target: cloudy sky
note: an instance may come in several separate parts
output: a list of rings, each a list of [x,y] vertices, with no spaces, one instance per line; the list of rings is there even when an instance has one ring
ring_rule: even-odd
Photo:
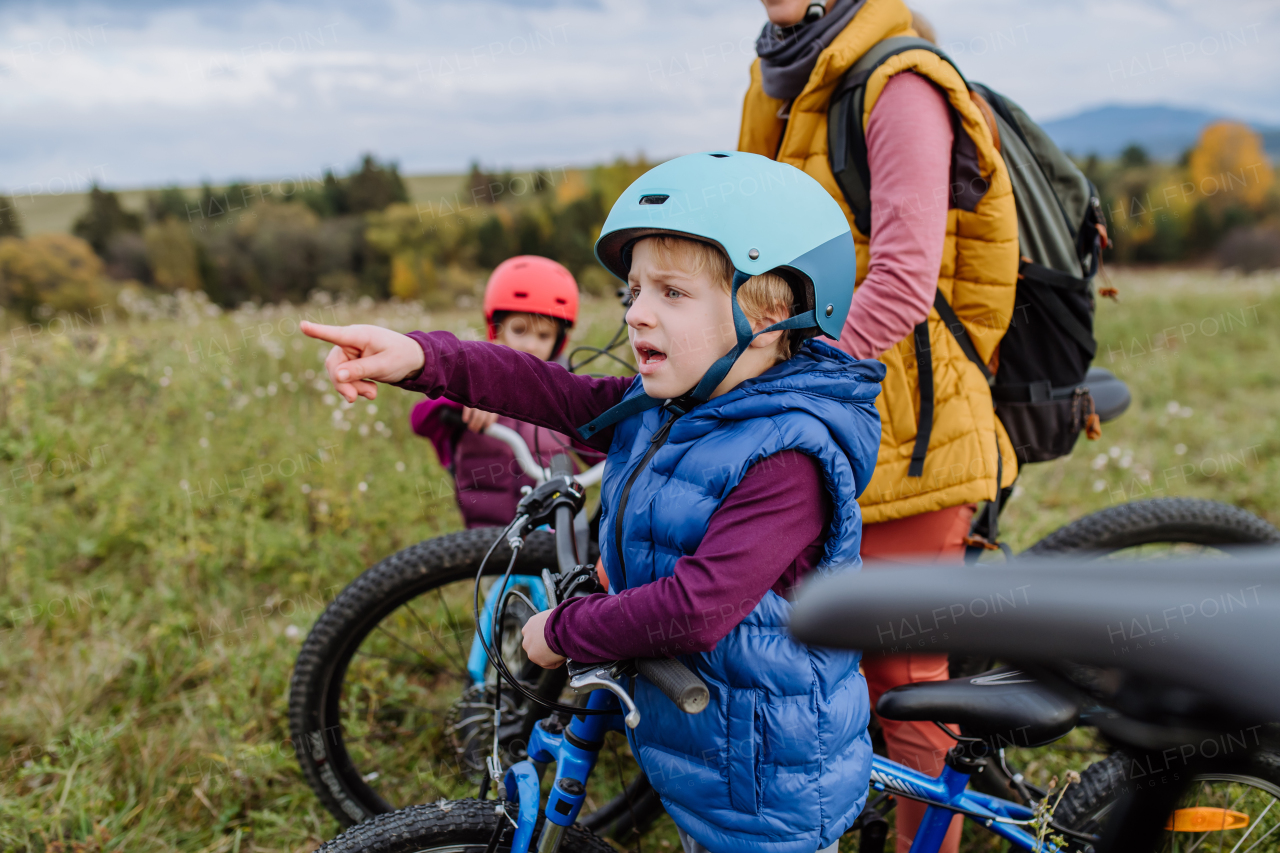
[[[85,2],[0,3],[0,190],[57,191],[87,174],[118,187],[284,177],[353,164],[362,150],[395,160],[409,173],[462,171],[473,158],[491,167],[584,164],[643,151],[654,158],[735,145],[748,64],[765,15],[757,0],[364,0],[360,2],[116,2],[109,5]],[[914,0],[966,74],[1014,98],[1041,120],[1108,103],[1165,104],[1203,109],[1280,126],[1280,2],[1254,0]]]

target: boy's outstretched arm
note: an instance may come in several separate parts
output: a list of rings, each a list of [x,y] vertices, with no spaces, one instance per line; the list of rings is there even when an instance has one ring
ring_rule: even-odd
[[[326,360],[326,369],[339,392],[350,402],[360,395],[374,400],[377,382],[394,383],[405,389],[452,400],[463,405],[506,416],[569,435],[621,400],[634,380],[620,377],[590,377],[571,374],[561,366],[498,344],[460,340],[449,332],[413,332],[406,335],[376,326],[331,327],[308,323],[301,324],[305,334],[336,344]],[[612,439],[611,427],[585,443],[594,449],[606,450]]]

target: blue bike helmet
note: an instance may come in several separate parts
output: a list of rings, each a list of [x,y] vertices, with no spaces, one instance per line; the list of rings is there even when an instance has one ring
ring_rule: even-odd
[[[631,249],[637,240],[654,234],[671,234],[710,243],[726,253],[735,270],[730,294],[738,344],[714,364],[689,395],[698,402],[707,400],[755,336],[774,330],[807,329],[838,339],[851,303],[856,273],[856,250],[848,222],[836,201],[817,181],[799,169],[756,154],[728,151],[685,155],[652,168],[624,191],[612,208],[595,245],[596,258],[614,275],[626,282],[631,264]],[[754,334],[737,300],[738,289],[749,277],[773,271],[789,282],[796,298],[797,314]],[[635,412],[663,404],[660,400],[642,397],[628,399],[578,431],[585,438]]]

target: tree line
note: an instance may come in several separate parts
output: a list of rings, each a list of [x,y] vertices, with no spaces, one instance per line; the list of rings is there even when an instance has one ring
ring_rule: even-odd
[[[1280,195],[1275,186],[1274,172],[1258,132],[1239,122],[1219,121],[1205,127],[1198,140],[1176,163],[1154,162],[1140,145],[1131,145],[1110,163],[1092,155],[1080,164],[1099,191],[1113,246],[1104,259],[1124,264],[1200,262],[1247,270],[1280,267]]]
[[[21,220],[11,199],[0,197],[0,307],[28,316],[89,308],[114,301],[113,293],[130,284],[154,291],[202,290],[219,306],[304,300],[316,289],[338,296],[419,300],[434,308],[466,304],[480,294],[489,270],[514,254],[540,254],[565,263],[586,291],[605,294],[617,284],[594,260],[592,247],[611,205],[626,187],[653,165],[642,156],[584,170],[545,169],[528,172],[487,172],[476,163],[454,192],[411,200],[397,166],[367,155],[343,177],[330,172],[291,181],[203,188],[193,197],[173,186],[149,195],[143,213],[126,210],[115,193],[94,185],[71,233],[22,237]],[[1177,163],[1153,162],[1139,146],[1131,146],[1115,161],[1089,156],[1079,163],[1098,188],[1113,243],[1104,260],[1121,263],[1212,263],[1249,269],[1280,266],[1280,197],[1260,137],[1245,125],[1222,121],[1211,125]]]
[[[611,204],[629,183],[653,165],[642,158],[587,170],[536,170],[530,173],[487,172],[475,164],[455,192],[413,204],[397,166],[366,155],[359,166],[344,176],[332,174],[273,183],[235,183],[219,189],[206,185],[194,197],[174,186],[149,195],[143,212],[126,210],[116,193],[95,185],[88,194],[86,210],[75,221],[69,234],[22,235],[20,217],[11,200],[0,196],[0,307],[26,316],[85,309],[111,301],[119,288],[132,285],[162,293],[201,289],[219,306],[304,300],[317,289],[337,296],[418,299],[433,307],[452,306],[480,294],[488,272],[505,258],[518,253],[542,254],[564,262],[587,289],[602,292],[610,287],[608,275],[596,267],[591,248]]]

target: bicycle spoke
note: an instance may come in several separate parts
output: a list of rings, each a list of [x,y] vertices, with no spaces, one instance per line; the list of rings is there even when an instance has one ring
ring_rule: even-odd
[[[466,665],[469,655],[463,648],[461,640],[461,632],[457,629],[458,623],[451,609],[445,600],[440,587],[436,587],[435,591],[438,602],[445,611],[448,622],[453,629],[451,632],[458,650],[459,660],[463,662],[461,671],[465,680],[469,681],[471,677]]]
[[[1254,849],[1259,844],[1278,829],[1280,829],[1280,823],[1277,823],[1252,845],[1243,852],[1248,853]]]
[[[1275,804],[1274,797],[1256,820],[1252,821],[1249,828],[1229,853],[1235,853],[1239,848],[1248,838],[1251,833],[1256,829],[1260,822]],[[1280,827],[1280,823],[1278,823],[1244,853],[1247,853],[1255,847],[1278,827]]]
[[[429,660],[425,654],[390,632],[380,622],[376,627],[376,629],[406,649],[412,654],[417,656],[425,660]]]
[[[411,668],[420,668],[435,673],[440,669],[432,662],[427,660],[424,656],[420,656],[423,662],[418,662],[397,658],[393,658],[388,656],[366,651],[362,649],[356,651],[356,656],[362,656],[382,660],[400,666]]]
[[[442,647],[446,645],[437,634],[435,630],[421,617],[413,607],[412,601],[406,601],[404,606],[420,627],[428,633],[437,644]],[[470,675],[467,670],[465,661],[467,657],[462,651],[461,642],[459,638],[459,632],[455,630],[453,634],[458,647],[460,658],[450,663],[459,663],[458,674],[466,681],[470,681]],[[444,602],[438,586],[435,591],[442,602]],[[445,605],[447,614],[452,626],[452,614],[448,612],[447,605]]]
[[[1209,833],[1205,832],[1196,840],[1194,844],[1185,851],[1185,853],[1192,853],[1209,837]],[[1224,833],[1218,832],[1219,842],[1219,849],[1223,841]],[[1200,805],[1200,799],[1198,794],[1195,803],[1196,807]],[[1173,837],[1176,841],[1177,836],[1176,832]]]

